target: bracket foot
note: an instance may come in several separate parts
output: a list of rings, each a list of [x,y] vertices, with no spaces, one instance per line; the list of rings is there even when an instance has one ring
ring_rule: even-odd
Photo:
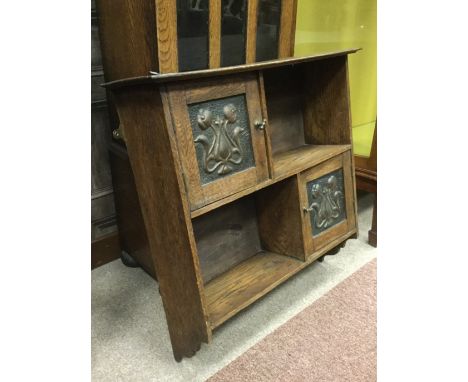
[[[135,268],[141,267],[139,265],[132,256],[125,251],[122,250],[121,253],[121,260],[124,265],[128,267]]]

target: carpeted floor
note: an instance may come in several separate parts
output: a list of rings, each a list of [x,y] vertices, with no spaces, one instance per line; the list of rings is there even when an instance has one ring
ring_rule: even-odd
[[[156,283],[140,269],[127,268],[118,260],[96,269],[92,271],[92,378],[94,382],[109,381],[171,381],[204,381],[234,360],[275,330],[309,306],[349,276],[376,257],[376,250],[367,244],[367,232],[370,226],[372,210],[373,194],[364,194],[359,199],[359,217],[360,237],[355,240],[349,240],[344,248],[335,256],[326,256],[323,263],[316,262],[223,325],[214,333],[213,342],[209,345],[203,344],[201,350],[192,358],[176,363],[173,358],[162,303]]]
[[[332,382],[337,381],[367,382],[376,381],[376,260],[373,260],[353,274],[317,301],[277,329],[207,381],[210,382],[266,382],[275,381],[279,382],[306,381]]]

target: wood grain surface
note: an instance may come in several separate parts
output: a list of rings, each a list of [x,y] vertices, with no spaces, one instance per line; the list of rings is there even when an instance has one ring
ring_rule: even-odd
[[[209,63],[209,68],[219,68],[221,64],[221,24],[222,6],[221,4],[222,0],[209,0]]]
[[[346,57],[330,57],[300,61],[275,62],[262,66],[250,65],[248,74],[240,72],[226,76],[192,78],[170,75],[168,83],[150,80],[143,84],[130,81],[131,86],[113,87],[121,122],[125,127],[125,134],[153,262],[159,281],[175,358],[194,355],[202,342],[210,342],[212,330],[312,262],[357,233],[349,105],[349,94]],[[245,96],[256,166],[221,179],[201,184],[188,106],[240,94]],[[302,209],[307,204],[306,183],[339,168],[343,169],[347,219],[313,238],[309,219]],[[293,127],[303,134],[303,141],[290,140],[288,149],[276,152],[271,147],[274,139],[289,140],[281,131]],[[274,119],[261,130],[253,127],[253,123],[267,117]],[[279,76],[275,68],[292,63],[296,66],[285,69],[286,77]],[[287,124],[291,119],[278,115],[278,110],[295,117],[295,123]],[[290,78],[292,87],[275,84]],[[269,103],[269,97],[278,102]]]
[[[259,299],[276,287],[313,262],[314,260],[342,243],[357,232],[353,230],[331,241],[324,247],[316,252],[314,258],[309,258],[304,262],[292,257],[284,256],[264,251],[257,254],[216,278],[205,286],[206,298],[210,324],[212,329],[217,328],[227,320]]]
[[[254,122],[263,120],[260,102],[258,85],[254,74],[244,74],[233,77],[225,77],[208,80],[190,81],[185,84],[173,84],[168,87],[172,118],[175,128],[180,156],[192,210],[197,209],[224,197],[238,192],[262,182],[269,178],[269,170],[264,132],[254,128]],[[196,150],[187,106],[190,104],[233,96],[240,94],[245,94],[249,126],[255,167],[247,169],[205,184],[201,183],[200,172],[196,155]]]
[[[294,47],[296,24],[297,4],[297,0],[282,0],[281,7],[281,16],[279,40],[278,53],[278,57],[281,58],[290,57],[294,55]]]
[[[303,111],[304,83],[301,67],[296,67],[286,66],[265,70],[263,71],[264,89],[268,114],[268,119],[271,137],[271,143],[273,155],[301,146],[305,144]]]
[[[260,236],[263,248],[271,252],[294,257],[302,260],[306,259],[301,217],[303,213],[299,197],[298,182],[297,176],[293,176],[289,178],[263,189],[255,194],[257,202],[257,206]]]
[[[258,225],[257,221],[255,199],[252,195],[226,205],[200,217],[193,220],[193,226],[203,277],[205,283],[241,262],[254,255],[261,250]]]
[[[274,177],[280,179],[297,173],[307,169],[316,165],[341,153],[351,149],[351,145],[305,145],[289,151],[273,156]]]
[[[256,60],[256,41],[258,9],[258,0],[248,0],[247,19],[247,23],[246,50],[246,64],[254,63]]]
[[[203,285],[189,211],[189,207],[182,180],[177,149],[173,132],[166,120],[168,116],[167,101],[163,107],[162,97],[166,97],[164,91],[161,96],[157,90],[146,87],[138,87],[129,92],[116,93],[115,97],[120,119],[126,128],[127,147],[135,179],[149,241],[151,254],[156,270],[165,311],[175,359],[179,361],[184,357],[190,357],[200,348],[201,342],[210,342],[212,332],[207,324],[207,313],[205,309]]]
[[[352,144],[352,138],[349,102],[349,95],[347,69],[347,56],[331,58],[330,60],[316,62],[308,64],[304,68],[304,86],[305,94],[304,123],[306,143],[313,144]]]
[[[216,327],[242,309],[272,289],[284,279],[299,268],[301,263],[299,260],[289,257],[267,252],[259,252],[259,253],[240,264],[207,284],[206,289],[207,304],[211,326]]]
[[[159,71],[156,35],[155,8],[155,1],[143,0],[139,1],[125,0],[96,0],[103,62],[106,81],[113,81],[137,76],[148,75],[150,71]]]
[[[110,146],[109,152],[112,166],[112,179],[117,213],[117,219],[119,230],[120,245],[146,272],[156,279],[156,273],[154,269],[154,264],[151,256],[140,204],[137,192],[134,178],[127,152],[122,146],[114,142]]]
[[[171,1],[165,0],[155,0],[156,7],[157,33],[158,48],[159,70],[160,73],[173,73],[178,72],[178,55],[177,32],[177,7],[176,0]]]
[[[116,232],[103,236],[91,242],[91,269],[93,269],[100,266],[117,259],[120,258],[120,248],[118,234],[119,233]]]
[[[142,76],[113,81],[102,85],[109,88],[118,88],[123,86],[127,86],[150,83],[155,84],[187,80],[189,79],[222,76],[236,73],[240,73],[283,66],[295,65],[303,63],[323,60],[335,57],[345,56],[348,54],[354,53],[360,50],[360,48],[355,48],[351,49],[334,51],[328,51],[305,57],[297,57],[266,61],[234,66],[205,70],[200,70],[175,73],[157,74],[146,76]],[[324,65],[326,69],[327,62]]]
[[[355,201],[355,197],[353,185],[352,170],[350,160],[351,152],[347,151],[324,162],[308,170],[301,173],[299,177],[299,187],[301,203],[302,207],[307,207],[309,203],[307,192],[307,183],[323,176],[338,169],[343,169],[344,183],[344,195],[346,203],[346,219],[340,223],[329,228],[316,236],[312,236],[312,228],[310,219],[308,213],[303,212],[303,222],[306,251],[308,256],[312,259],[318,259],[318,251],[325,246],[332,240],[356,229],[356,216],[354,211]]]

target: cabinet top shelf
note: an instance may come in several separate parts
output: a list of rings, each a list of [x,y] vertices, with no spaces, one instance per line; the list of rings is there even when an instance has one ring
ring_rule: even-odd
[[[157,84],[191,79],[217,76],[271,68],[283,66],[299,64],[308,62],[336,57],[354,53],[362,49],[360,48],[353,48],[344,50],[320,53],[304,57],[296,57],[283,59],[279,59],[242,65],[202,70],[175,73],[159,74],[153,73],[147,76],[134,77],[110,82],[102,84],[102,86],[111,89],[135,85],[148,84]]]

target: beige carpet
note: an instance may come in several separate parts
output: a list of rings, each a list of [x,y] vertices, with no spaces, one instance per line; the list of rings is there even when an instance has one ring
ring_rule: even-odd
[[[281,326],[211,378],[209,382],[227,381],[231,382],[310,381],[340,381],[367,382],[376,381],[376,260],[373,260],[348,278],[310,306]]]

